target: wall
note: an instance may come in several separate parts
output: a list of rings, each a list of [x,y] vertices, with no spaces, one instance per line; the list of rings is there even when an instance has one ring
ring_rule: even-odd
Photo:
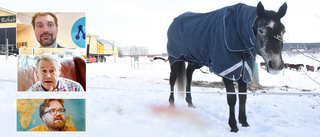
[[[15,13],[7,11],[5,11],[5,10],[0,8],[0,16],[10,16],[15,15]],[[10,27],[16,27],[16,23],[0,23],[0,28],[7,27],[5,28]]]
[[[34,44],[33,37],[33,30],[31,25],[19,24],[18,22],[17,26],[18,30],[17,28],[17,43],[26,42],[27,42],[27,46],[21,46],[21,48],[33,48],[33,42]]]
[[[86,35],[86,40],[87,44],[86,45],[90,44],[89,51],[89,53],[93,54],[97,54],[97,36],[91,35]]]
[[[78,48],[78,47],[73,41],[71,35],[71,30],[75,22],[79,19],[83,17],[85,17],[85,13],[79,12],[73,12],[67,13],[69,12],[62,12],[64,13],[60,13],[56,14],[56,15],[58,19],[58,34],[57,41],[62,47],[73,48]]]

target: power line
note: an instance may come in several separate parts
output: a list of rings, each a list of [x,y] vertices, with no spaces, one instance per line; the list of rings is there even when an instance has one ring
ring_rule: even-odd
[[[210,91],[193,91],[189,92],[184,92],[182,93],[200,94],[212,94],[229,95],[234,95],[232,94],[239,95],[307,95],[320,96],[320,93],[308,92],[273,92],[252,92],[242,93],[236,92],[232,93],[228,92]],[[165,93],[169,93],[172,91],[156,90],[140,90],[126,89],[114,88],[96,87],[87,87],[87,91],[91,89],[102,89],[109,90],[108,92],[111,90],[120,91],[136,93],[140,91],[149,92]],[[180,93],[177,91],[175,91],[175,93]]]

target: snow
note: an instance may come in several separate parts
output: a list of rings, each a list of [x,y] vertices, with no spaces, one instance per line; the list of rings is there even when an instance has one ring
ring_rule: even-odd
[[[198,137],[213,136],[289,136],[293,137],[297,136],[318,136],[320,133],[320,86],[311,80],[304,72],[319,82],[319,78],[320,72],[308,72],[304,69],[300,72],[286,69],[277,75],[271,75],[259,67],[260,84],[271,88],[255,91],[255,94],[250,90],[247,102],[247,116],[250,127],[242,127],[238,123],[239,133],[233,133],[229,132],[230,128],[228,124],[228,107],[226,99],[225,89],[216,88],[194,87],[191,88],[192,92],[193,102],[196,108],[188,108],[184,99],[180,99],[175,94],[175,100],[176,110],[167,110],[170,86],[168,80],[170,71],[169,63],[161,60],[151,61],[147,58],[140,58],[139,63],[139,69],[133,67],[131,58],[117,58],[109,57],[105,63],[87,63],[87,93],[20,93],[16,92],[17,58],[10,56],[7,61],[4,56],[0,56],[0,72],[1,76],[0,81],[0,112],[2,117],[0,131],[3,136],[93,136],[137,136],[142,137],[183,136]],[[63,98],[82,98],[86,99],[86,131],[74,133],[42,133],[16,132],[16,99],[25,98],[48,98],[46,97]],[[320,63],[312,60],[301,55],[294,56],[284,55],[283,57],[285,62],[294,63],[312,64],[316,67],[320,66]],[[220,82],[221,78],[213,74],[204,74],[198,70],[195,70],[192,80],[214,82]],[[256,58],[259,63],[263,60],[260,56]],[[158,108],[163,109],[163,111],[154,111]],[[238,106],[236,106],[236,116],[238,113]],[[202,69],[206,72],[206,67]]]

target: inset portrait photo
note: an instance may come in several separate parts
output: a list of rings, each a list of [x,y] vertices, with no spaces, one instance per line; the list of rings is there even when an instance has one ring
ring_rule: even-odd
[[[86,48],[86,30],[85,12],[17,12],[17,38],[18,48],[22,48],[26,49],[31,48]]]
[[[18,76],[17,80],[18,88],[17,86],[18,91],[37,92],[82,92],[86,91],[86,64],[85,60],[82,56],[62,55],[18,55]]]
[[[17,131],[57,131],[55,132],[64,131],[86,131],[86,125],[85,106],[86,102],[85,99],[53,99],[17,99]]]

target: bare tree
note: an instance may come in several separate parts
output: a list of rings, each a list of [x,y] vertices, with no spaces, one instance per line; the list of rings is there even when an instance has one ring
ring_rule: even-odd
[[[124,56],[124,55],[137,56],[144,56],[148,55],[149,52],[148,47],[142,47],[134,45],[130,46],[120,47],[119,50],[119,55]]]
[[[304,56],[306,56],[306,57],[311,59],[320,63],[319,59],[317,59],[317,57],[309,50],[307,48],[305,44],[304,45],[305,52],[300,51],[297,47],[295,48],[289,43],[283,40],[282,41],[288,44],[291,48],[296,49],[296,51]],[[320,85],[320,82],[319,82],[315,80],[317,78],[313,78],[309,75],[303,70],[302,70],[307,77],[308,77],[313,81],[319,85]],[[282,39],[277,39],[280,40]]]

